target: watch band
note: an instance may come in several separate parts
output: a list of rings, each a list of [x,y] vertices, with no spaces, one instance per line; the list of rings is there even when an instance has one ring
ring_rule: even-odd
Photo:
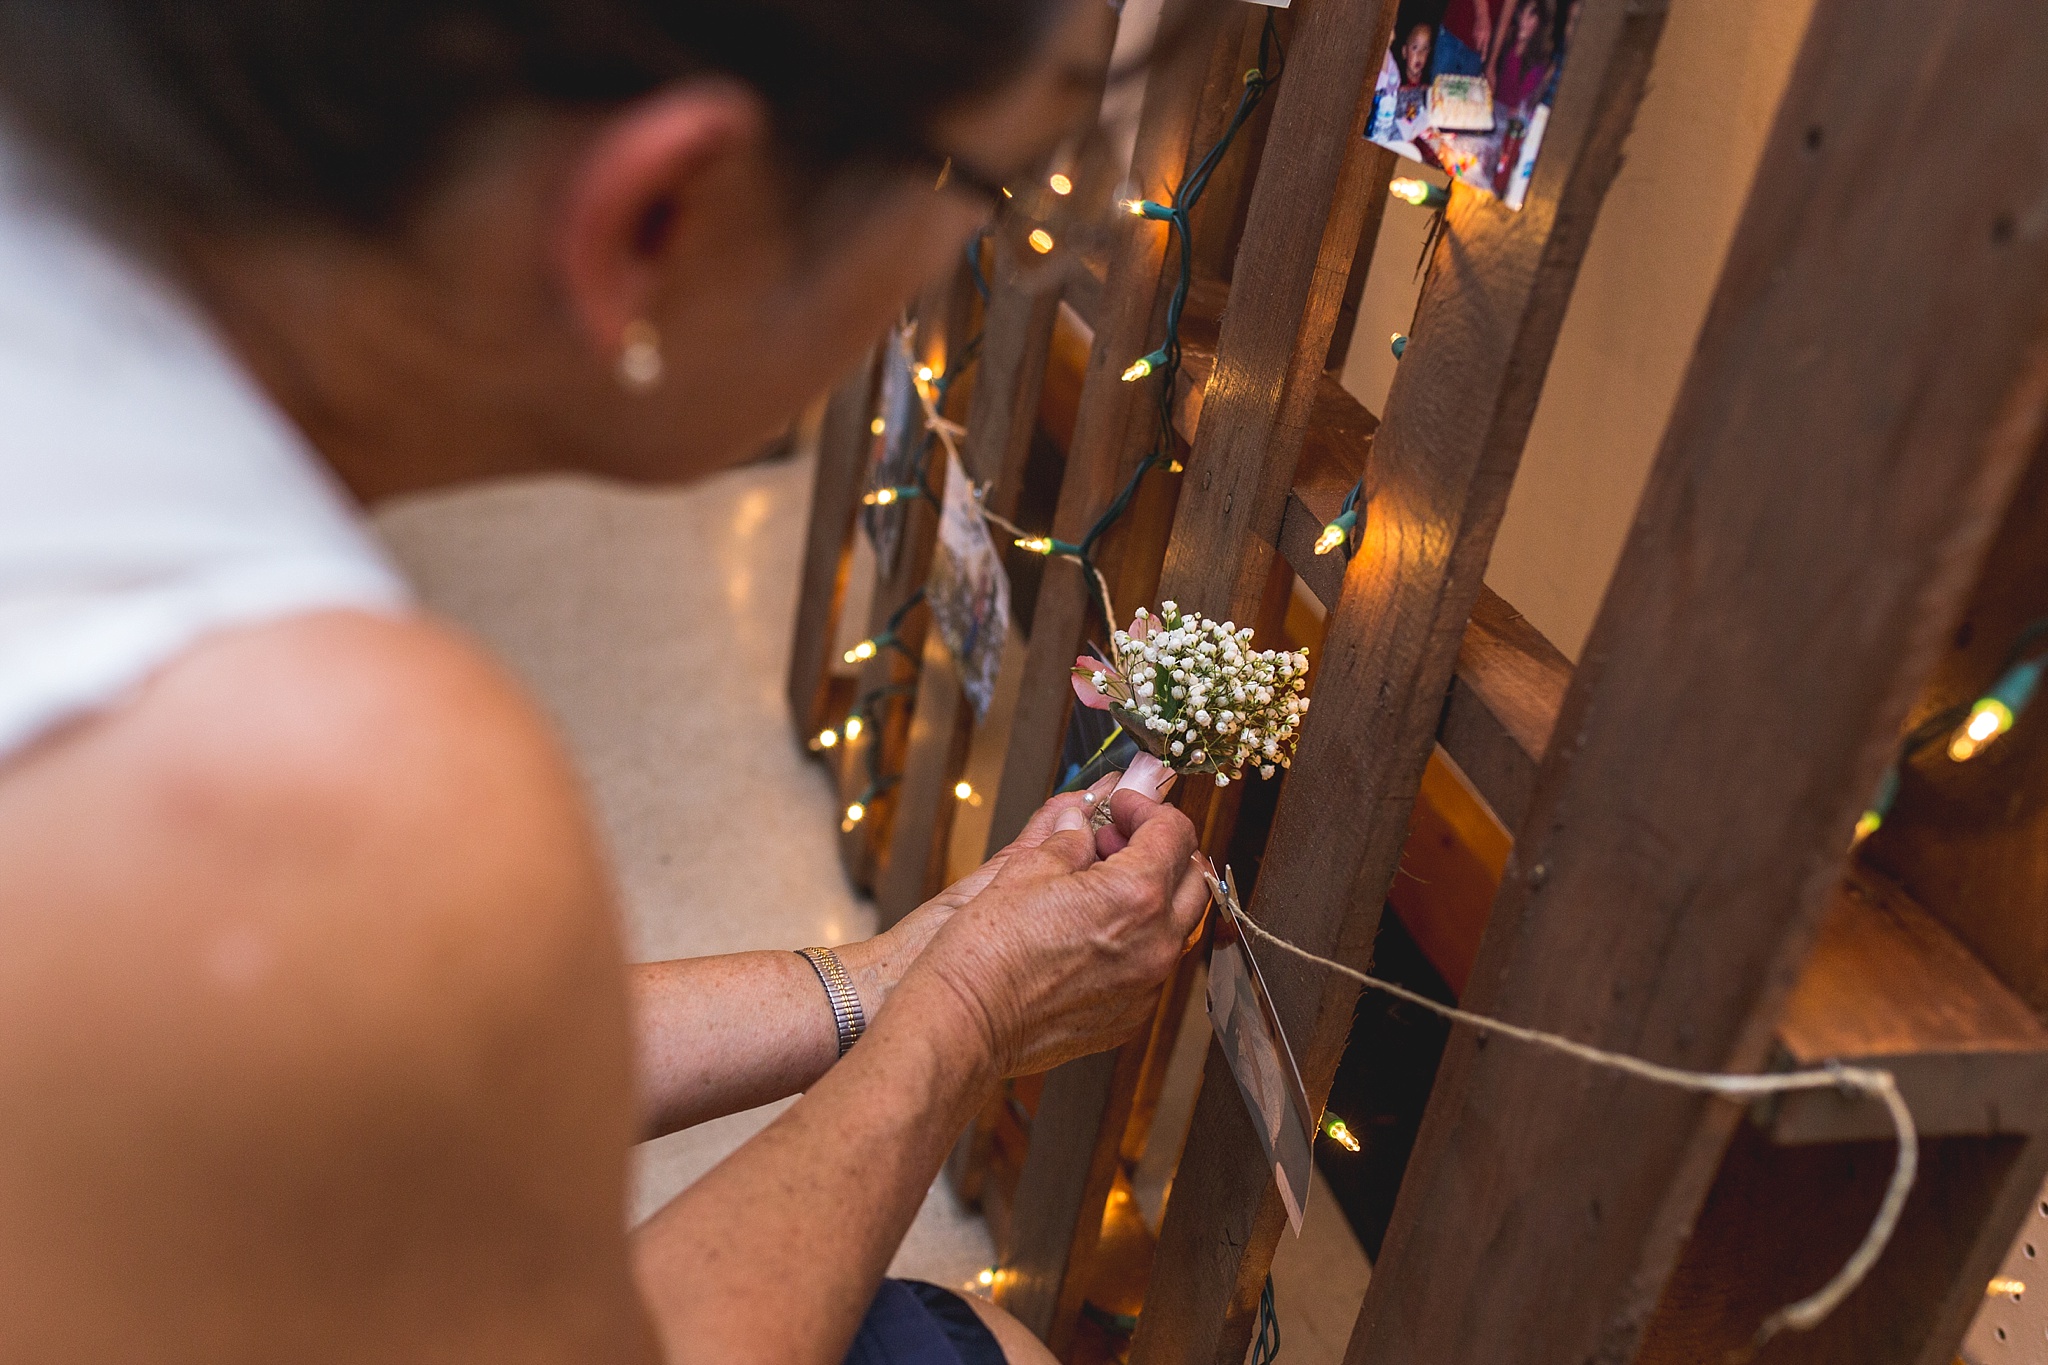
[[[861,1037],[866,1027],[865,1015],[850,976],[837,954],[831,948],[813,947],[799,952],[812,966],[824,987],[832,1011],[837,1032],[839,1057],[843,1057]]]

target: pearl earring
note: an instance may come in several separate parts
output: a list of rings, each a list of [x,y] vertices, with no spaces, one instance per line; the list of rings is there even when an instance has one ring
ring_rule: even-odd
[[[627,325],[623,334],[623,344],[618,361],[618,376],[621,384],[628,392],[641,393],[649,392],[660,384],[664,373],[664,364],[659,333],[650,321],[634,320]]]

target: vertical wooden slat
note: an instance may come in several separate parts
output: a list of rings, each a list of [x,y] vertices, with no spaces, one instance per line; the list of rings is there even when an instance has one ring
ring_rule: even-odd
[[[1041,1111],[1019,1180],[1015,1229],[998,1300],[1058,1352],[1067,1344],[1080,1309],[1086,1272],[1116,1167],[1118,1142],[1144,1054],[1142,1038],[1115,1051],[1076,1060],[1048,1075]],[[1156,345],[1179,264],[1157,224],[1119,213],[1052,535],[1078,543],[1155,441],[1157,416],[1154,396],[1146,386],[1121,382],[1123,368]],[[1055,559],[1047,563],[1030,632],[1020,700],[1013,722],[988,842],[991,853],[1012,839],[1051,790],[1072,698],[1068,675],[1092,614],[1094,594],[1078,564]],[[1149,76],[1132,161],[1132,182],[1145,194],[1167,197],[1185,171],[1195,139],[1220,126],[1243,84],[1236,53],[1244,27],[1257,18],[1247,8],[1222,12],[1223,32],[1186,43]],[[1196,22],[1206,11],[1200,0],[1168,0],[1162,23]],[[1124,529],[1118,528],[1098,547],[1097,560],[1114,580]],[[1104,1116],[1105,1096],[1121,1095],[1123,1112]]]
[[[879,345],[831,393],[819,435],[810,512],[787,686],[792,719],[798,739],[806,742],[832,720],[824,712],[836,624],[844,603],[854,526],[866,464],[879,357]]]
[[[1380,0],[1320,0],[1304,7],[1271,117],[1271,146],[1252,194],[1233,282],[1241,300],[1226,310],[1215,364],[1158,592],[1204,613],[1250,621],[1258,614],[1272,575],[1272,548],[1284,500],[1364,220],[1389,155],[1361,138],[1372,73],[1392,26],[1392,9]],[[1036,1215],[1048,1221],[1047,1235],[1084,1246],[1100,1224],[1118,1154],[1126,1143],[1148,1052],[1160,1065],[1184,1013],[1170,996],[1152,1035],[1132,1040],[1113,1056],[1082,1059],[1048,1078],[1019,1200],[1019,1224]],[[1187,806],[1211,847],[1227,839],[1235,807],[1202,782]],[[1041,1151],[1041,1128],[1069,1144],[1085,1140],[1088,1161]],[[1256,29],[1249,24],[1238,62],[1256,51]],[[1248,490],[1266,485],[1278,491],[1263,506]],[[1039,1209],[1026,1214],[1027,1190]],[[1214,207],[1207,222],[1227,222]]]
[[[1392,29],[1395,7],[1382,0],[1323,0],[1306,8],[1284,79],[1277,91],[1271,144],[1253,200],[1234,277],[1233,306],[1226,310],[1162,580],[1162,593],[1187,608],[1217,617],[1251,620],[1267,586],[1287,495],[1368,213],[1376,198],[1382,205],[1393,155],[1362,138],[1375,73]]]
[[[1252,913],[1313,951],[1363,961],[1396,867],[1455,661],[1579,263],[1633,117],[1662,23],[1662,7],[1623,0],[1588,0],[1528,203],[1518,214],[1486,195],[1457,189],[1373,453],[1374,512],[1328,626],[1309,723],[1277,814]],[[1156,1277],[1133,1351],[1136,1362],[1240,1362],[1283,1217],[1261,1149],[1219,1053],[1212,1047],[1187,1149],[1168,1206]],[[1266,966],[1276,1003],[1315,1105],[1326,1095],[1348,1032],[1356,990],[1281,958]],[[1286,488],[1270,489],[1261,469],[1245,490],[1261,527],[1278,521]],[[1292,355],[1288,380],[1321,371],[1322,352]],[[1246,515],[1226,497],[1215,514],[1219,529]],[[1203,433],[1224,390],[1213,383],[1203,417]],[[1233,581],[1210,589],[1234,594],[1247,572],[1233,565]],[[1342,280],[1323,286],[1341,298]]]
[[[1773,1024],[1836,880],[1850,828],[1889,757],[1899,723],[1959,613],[2039,429],[2048,390],[2048,164],[2034,157],[1961,194],[1922,141],[1956,119],[2038,147],[2048,136],[2048,10],[2023,0],[1958,6],[1927,0],[1819,0],[1622,561],[1582,658],[1483,943],[1467,999],[1485,1012],[1683,1067],[1746,1070],[1762,1064]],[[1739,1117],[1736,1108],[1462,1032],[1453,1035],[1349,1353],[1353,1365],[1424,1359],[1434,1362],[1627,1360],[1634,1355]],[[1847,1331],[1893,1283],[1888,1259],[1842,1310]],[[1837,1359],[1824,1336],[1776,1344],[1778,1359]],[[1871,1341],[1860,1360],[1911,1360],[1924,1343]]]
[[[1017,261],[1006,239],[997,238],[976,377],[960,455],[970,478],[989,489],[984,506],[1002,516],[1013,519],[1021,492],[1060,294],[1058,277],[1052,271]],[[955,804],[953,789],[965,765],[974,718],[951,657],[936,639],[927,645],[905,760],[901,799],[891,829],[891,849],[874,891],[882,925],[893,925],[941,887]]]
[[[1168,256],[1166,235],[1152,222],[1119,213],[1113,230],[1107,276],[1052,536],[1078,543],[1139,463],[1155,439],[1156,407],[1148,386],[1121,382],[1122,370],[1157,344],[1179,260]],[[994,852],[1012,840],[1051,791],[1072,699],[1068,675],[1094,609],[1094,593],[1078,564],[1060,558],[1047,562],[1031,628],[1021,700],[1016,712],[991,825],[989,849]],[[1187,40],[1148,79],[1132,164],[1132,183],[1147,195],[1167,196],[1185,170],[1200,114],[1233,99],[1243,73],[1235,69],[1234,29],[1220,42]],[[1206,11],[1202,0],[1168,0],[1161,23],[1192,23]],[[1096,558],[1113,578],[1122,528],[1107,535]],[[1247,14],[1224,12],[1233,26],[1246,23]]]
[[[2018,1136],[1957,1135],[1931,1145],[1892,1251],[1876,1269],[1871,1286],[1817,1332],[1770,1348],[1759,1360],[1947,1365],[1985,1300],[1985,1285],[2005,1260],[2017,1228],[2031,1219],[2048,1166],[2048,1138],[2024,1103],[1997,1108]],[[1822,1282],[1861,1233],[1889,1165],[1889,1147],[1866,1143],[1785,1149],[1738,1134],[1650,1327],[1642,1359],[1673,1363],[1712,1358],[1742,1344],[1742,1331],[1777,1304],[1759,1299]],[[1905,790],[1879,834],[1861,846],[1862,858],[1897,876],[1923,908],[1966,934],[2014,991],[2037,1000],[2048,987],[2048,959],[2040,951],[2041,907],[2047,904],[2048,726],[2028,724],[1969,764],[1952,763],[1934,743],[1906,769]],[[2020,629],[2048,614],[2048,445],[2043,445],[2009,510],[1968,607],[1910,718],[1912,722],[1972,700],[1996,673]],[[1923,1128],[1943,1117],[1942,1105],[1901,1073]],[[1946,1090],[1968,1090],[1967,1065],[1958,1057],[1936,1074]],[[2017,1358],[2048,1353],[2048,1343],[2015,1341],[2007,1348]]]

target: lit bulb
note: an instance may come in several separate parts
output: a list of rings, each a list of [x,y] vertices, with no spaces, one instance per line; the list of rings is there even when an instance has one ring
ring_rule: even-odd
[[[1145,216],[1145,200],[1134,198],[1122,201],[1122,206],[1125,211],[1134,216]]]
[[[1968,760],[2010,730],[2027,706],[2048,668],[2048,654],[2013,666],[1974,704],[1968,717],[1952,739],[1948,752],[1951,759],[1960,762]]]
[[[1993,698],[1978,700],[1967,719],[1954,735],[1948,749],[1948,755],[1953,761],[1962,762],[1970,759],[2011,728],[2014,718],[2004,703]]]
[[[1390,343],[1390,348],[1397,361],[1403,357],[1408,343],[1408,337],[1404,334],[1396,333],[1391,336]]]
[[[954,794],[959,801],[969,801],[974,795],[974,790],[969,782],[963,780],[955,784]]]
[[[877,416],[870,422],[871,435],[882,436],[886,430],[886,421],[881,417]]]
[[[848,824],[856,824],[863,820],[867,812],[866,807],[862,802],[857,801],[846,807],[845,819]]]
[[[936,372],[930,365],[917,367],[916,376],[921,383],[929,384],[934,380]]]
[[[1049,186],[1055,194],[1062,196],[1070,195],[1074,187],[1072,180],[1066,175],[1062,173],[1053,173],[1049,179]]]
[[[1882,813],[1874,809],[1864,811],[1857,821],[1852,839],[1852,847],[1861,843],[1881,828],[1884,818]]]
[[[864,505],[873,506],[888,506],[897,500],[898,494],[894,488],[885,488],[865,494],[862,500]]]
[[[1314,553],[1320,557],[1347,544],[1351,533],[1357,522],[1357,513],[1355,509],[1343,513],[1324,527],[1314,546]]]
[[[1448,203],[1449,197],[1447,192],[1423,180],[1407,177],[1397,177],[1389,182],[1388,191],[1391,196],[1418,207],[1436,208]]]
[[[1031,230],[1027,240],[1032,249],[1041,255],[1050,253],[1055,248],[1055,241],[1052,235],[1043,228]]]
[[[1324,1122],[1324,1133],[1347,1151],[1355,1153],[1361,1151],[1361,1144],[1342,1119],[1335,1116],[1326,1114]]]
[[[857,714],[849,717],[844,727],[844,737],[850,743],[858,740],[864,728],[863,721]]]
[[[843,655],[844,661],[849,664],[861,663],[873,658],[877,652],[876,642],[870,639],[861,641]]]
[[[1048,555],[1052,553],[1053,545],[1051,539],[1044,537],[1026,537],[1015,540],[1015,545],[1019,548],[1035,554]]]
[[[977,1274],[976,1281],[982,1288],[988,1288],[993,1286],[997,1278],[997,1274],[994,1268],[985,1268]]]
[[[1150,375],[1167,363],[1168,358],[1164,350],[1152,352],[1132,363],[1122,374],[1121,379],[1127,383],[1140,381]]]
[[[2002,1295],[2009,1295],[2015,1299],[2021,1298],[2027,1288],[2023,1281],[2007,1278],[1992,1278],[1987,1285],[1987,1297]]]
[[[840,737],[837,731],[829,728],[824,730],[817,736],[816,743],[820,749],[830,749],[836,746]]]

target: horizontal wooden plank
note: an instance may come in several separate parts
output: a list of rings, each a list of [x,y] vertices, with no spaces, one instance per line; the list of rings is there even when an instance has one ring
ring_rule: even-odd
[[[1490,589],[1483,589],[1463,640],[1438,739],[1510,832],[1519,829],[1527,813],[1541,759],[1548,745],[1572,677],[1572,664],[1531,623]]]
[[[1930,1135],[2021,1133],[2048,1126],[2048,1027],[1944,926],[1895,884],[1867,871],[1844,880],[1777,1028],[1779,1057],[1790,1067],[1808,1067],[1836,1061],[1891,1069],[1923,1132]],[[1830,1092],[1807,1092],[1784,1100],[1769,1126],[1774,1140],[1791,1143],[1889,1138],[1890,1124],[1880,1107]]]
[[[1518,827],[1526,811],[1536,772],[1572,675],[1571,662],[1513,607],[1490,590],[1483,589],[1458,657],[1457,673],[1448,697],[1439,740],[1510,831]],[[1378,420],[1331,376],[1326,376],[1317,396],[1309,430],[1286,509],[1278,548],[1302,582],[1326,605],[1336,602],[1346,565],[1342,554],[1315,555],[1314,543],[1366,468]],[[1201,397],[1213,364],[1213,354],[1196,344],[1187,349],[1175,419],[1184,436],[1192,442],[1201,417]]]

